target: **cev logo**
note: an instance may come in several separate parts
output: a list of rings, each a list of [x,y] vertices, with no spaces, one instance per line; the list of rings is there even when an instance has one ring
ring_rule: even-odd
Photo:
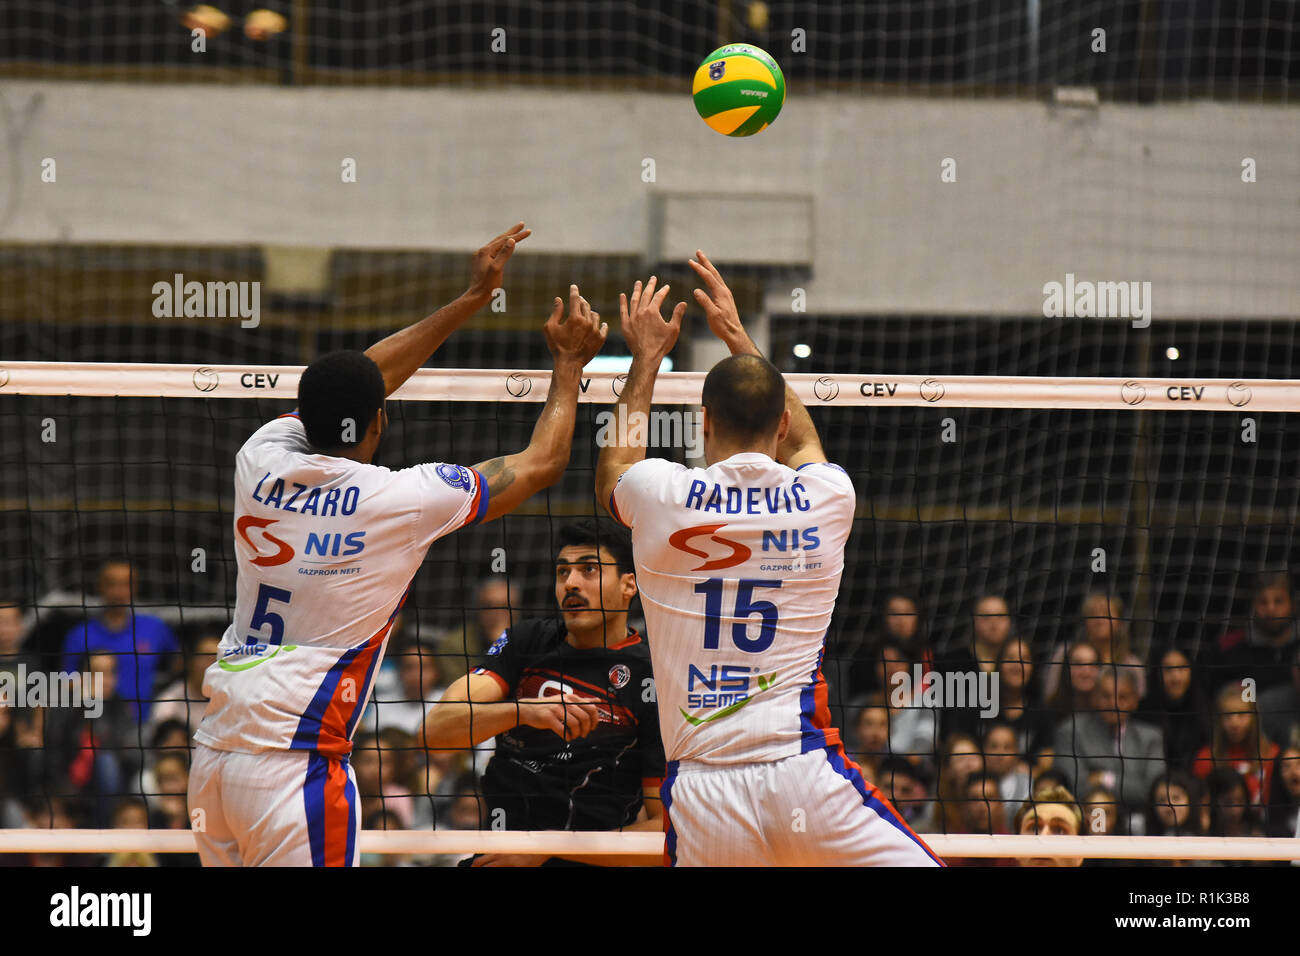
[[[727,526],[723,523],[697,526],[681,529],[670,536],[669,544],[676,549],[707,560],[698,567],[691,572],[718,570],[736,566],[748,560],[752,553],[751,549],[742,543],[714,534],[718,530]],[[711,558],[710,553],[691,546],[692,539],[709,535],[712,542],[726,546],[731,552],[721,557]]]
[[[251,515],[246,515],[239,518],[236,524],[237,533],[257,555],[250,561],[254,565],[262,567],[278,566],[286,563],[294,557],[294,549],[286,542],[276,537],[264,529],[270,525],[277,523],[278,519],[259,518]],[[249,529],[261,529],[261,536],[264,541],[277,546],[278,550],[272,554],[263,554],[263,547],[249,537]]]

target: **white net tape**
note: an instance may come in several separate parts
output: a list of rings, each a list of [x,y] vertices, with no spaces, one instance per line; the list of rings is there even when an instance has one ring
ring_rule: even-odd
[[[985,858],[1050,857],[1104,859],[1300,861],[1300,839],[1264,838],[973,835],[969,834],[921,834],[922,838],[942,858]],[[362,854],[446,855],[480,853],[562,855],[612,855],[645,856],[647,864],[663,857],[664,836],[657,833],[464,831],[363,831],[359,842]],[[116,853],[121,852],[196,853],[195,838],[191,832],[162,830],[18,829],[0,831],[0,853]]]
[[[1126,409],[1182,411],[1291,411],[1300,408],[1300,380],[1225,380],[961,376],[791,374],[784,378],[808,406],[922,406],[1051,409]],[[191,397],[295,399],[302,366],[260,366],[11,362],[0,366],[0,394],[187,398]],[[398,400],[544,402],[551,372],[543,370],[472,369],[423,369],[393,395]],[[698,404],[703,372],[668,372],[658,375],[653,401],[662,404]],[[581,402],[609,403],[616,399],[625,375],[595,371],[584,376]]]

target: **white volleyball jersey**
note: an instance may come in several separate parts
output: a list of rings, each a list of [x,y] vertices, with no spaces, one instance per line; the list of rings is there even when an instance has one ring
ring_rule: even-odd
[[[839,466],[816,462],[796,471],[760,453],[743,453],[703,469],[692,469],[660,459],[648,459],[627,469],[611,496],[611,513],[631,529],[639,589],[647,624],[665,749],[668,760],[734,764],[771,761],[839,743],[839,731],[831,726],[821,659],[843,568],[843,555],[855,509],[855,494],[849,477]]]
[[[488,506],[487,484],[475,469],[433,462],[397,471],[313,452],[296,412],[260,427],[236,456],[234,527],[238,574],[234,619],[222,638],[217,661],[206,671],[203,690],[210,700],[195,739],[214,749],[255,753],[270,750],[315,750],[328,757],[350,754],[352,735],[367,702],[391,627],[413,577],[433,540],[483,518]]]

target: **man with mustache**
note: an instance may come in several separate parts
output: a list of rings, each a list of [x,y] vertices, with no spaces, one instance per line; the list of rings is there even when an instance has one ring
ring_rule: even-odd
[[[468,749],[495,735],[497,748],[482,780],[489,827],[513,830],[661,830],[659,792],[665,768],[650,655],[644,637],[628,627],[628,609],[637,592],[630,537],[611,523],[586,519],[560,528],[555,568],[555,596],[560,609],[559,618],[524,620],[499,637],[474,671],[454,683],[426,716],[424,746],[430,749]],[[553,865],[576,862],[633,865],[653,862],[637,857],[550,858],[485,853],[474,858],[473,865]]]

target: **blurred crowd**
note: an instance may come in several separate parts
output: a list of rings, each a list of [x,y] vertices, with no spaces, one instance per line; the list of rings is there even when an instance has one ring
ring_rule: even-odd
[[[1138,654],[1123,601],[1104,593],[1089,593],[1053,643],[1022,637],[1013,607],[1000,594],[977,595],[960,627],[929,619],[914,594],[888,593],[868,628],[843,628],[845,636],[827,647],[823,668],[832,715],[854,760],[919,833],[1046,832],[1058,824],[1081,834],[1260,836],[1297,837],[1300,806],[1300,653],[1292,584],[1285,572],[1255,580],[1248,620],[1187,646],[1168,642]],[[86,601],[72,627],[51,632],[33,610],[0,594],[0,827],[189,828],[186,795],[193,734],[204,713],[203,674],[216,658],[220,632],[201,628],[177,634],[162,621],[135,610],[134,569],[127,560],[109,560],[99,569],[97,595]],[[449,683],[466,673],[513,619],[528,615],[517,587],[498,576],[481,582],[464,625],[425,633],[399,617],[352,755],[365,829],[478,829],[485,825],[478,783],[492,750],[490,742],[472,751],[427,750],[420,742],[424,715]],[[74,674],[102,698],[93,709],[17,697],[17,678],[39,672]],[[196,856],[121,854],[101,858],[0,854],[0,865],[197,865]],[[451,864],[456,860],[386,855],[362,860],[374,865]],[[1015,860],[948,860],[958,865],[1011,865]]]

